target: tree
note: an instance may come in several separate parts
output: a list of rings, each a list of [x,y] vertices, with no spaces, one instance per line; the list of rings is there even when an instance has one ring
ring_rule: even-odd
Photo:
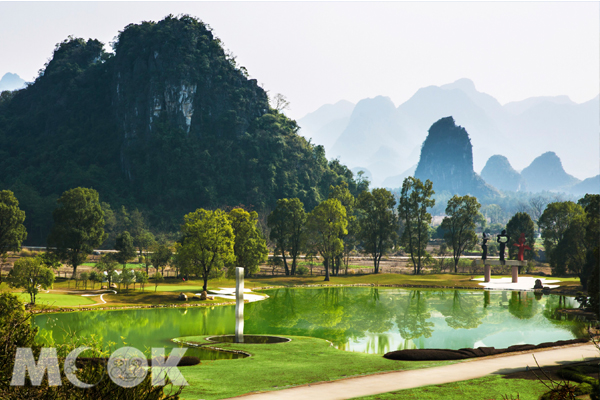
[[[27,232],[23,223],[25,219],[25,212],[19,209],[19,203],[12,192],[8,190],[0,191],[0,282],[2,282],[2,269],[7,260],[7,251],[19,251],[21,247],[21,243],[27,238]]]
[[[235,263],[234,244],[234,236],[230,221],[225,212],[219,209],[214,211],[199,209],[194,212],[187,214],[184,218],[184,223],[181,228],[182,235],[180,248],[178,254],[178,260],[181,264],[183,272],[195,274],[203,279],[203,290],[207,291],[207,282],[212,271],[217,272],[221,271],[225,266]]]
[[[0,258],[4,259],[8,251],[19,251],[21,247],[21,243],[27,238],[27,234],[26,229],[23,223],[25,219],[25,212],[19,209],[19,203],[10,190],[2,190],[0,193]],[[0,280],[1,278],[1,270],[0,272]]]
[[[101,257],[98,263],[96,263],[95,267],[99,272],[106,273],[109,284],[109,288],[112,283],[112,279],[117,268],[118,264],[114,257],[113,253],[109,253],[101,256]]]
[[[577,222],[577,227],[571,230],[569,236],[580,235],[581,226],[585,211],[579,204],[569,201],[563,202],[554,202],[547,205],[539,220],[539,226],[542,232],[542,237],[544,241],[544,247],[550,263],[558,274],[564,273],[564,267],[558,258],[559,253],[555,252],[556,248],[573,222]]]
[[[357,207],[360,213],[359,218],[359,229],[358,238],[362,241],[365,251],[372,256],[374,265],[374,272],[379,274],[379,267],[382,256],[390,250],[397,234],[396,229],[398,224],[398,220],[394,209],[396,202],[392,193],[387,190],[382,188],[372,189],[372,192],[364,191],[358,196],[357,203]]]
[[[97,282],[101,282],[102,277],[99,273],[95,271],[91,271],[89,274],[89,280],[91,281],[92,285],[92,290],[94,290],[96,281]]]
[[[121,273],[121,283],[126,286],[125,287],[127,291],[129,286],[129,285],[135,282],[135,272],[130,268],[124,268]]]
[[[441,226],[446,232],[444,238],[449,247],[453,248],[454,272],[457,273],[459,260],[464,251],[475,246],[478,240],[475,230],[476,226],[476,222],[480,217],[479,210],[481,206],[476,198],[468,195],[462,196],[454,195],[448,202],[445,212],[447,216],[443,220]]]
[[[432,188],[432,183],[429,179],[424,183],[420,180],[413,177],[407,177],[403,182],[400,198],[400,203],[398,208],[399,216],[403,223],[404,229],[401,239],[402,244],[407,248],[411,255],[411,259],[413,263],[414,274],[421,274],[422,261],[426,254],[426,247],[429,240],[429,228],[432,218],[431,214],[427,212],[427,208],[435,206],[435,200],[431,198],[435,193]]]
[[[86,272],[82,272],[79,277],[82,282],[83,280],[84,285],[84,289],[87,289],[87,282],[89,279],[89,274]]]
[[[246,277],[259,271],[259,264],[265,262],[268,255],[268,251],[265,240],[257,226],[258,220],[258,214],[254,211],[248,212],[240,208],[235,208],[228,213],[235,238],[234,243],[235,267],[243,268],[245,277]],[[228,268],[227,272],[227,276],[231,278],[235,278],[235,268]]]
[[[115,249],[117,252],[115,255],[116,260],[122,264],[125,270],[127,261],[135,257],[136,253],[136,250],[133,244],[133,239],[127,230],[116,237],[115,245]]]
[[[538,234],[540,231],[539,220],[549,202],[547,198],[541,195],[539,195],[529,199],[529,205],[530,215],[532,219],[538,227]]]
[[[347,234],[342,235],[341,238],[343,242],[343,250],[341,256],[335,257],[334,274],[338,275],[341,262],[343,260],[347,273],[350,253],[356,245],[356,236],[358,229],[358,222],[355,210],[355,206],[356,200],[348,188],[348,184],[344,181],[342,184],[335,186],[330,186],[329,199],[334,198],[339,200],[346,210],[346,216],[348,221]]]
[[[78,187],[64,192],[57,202],[58,206],[53,213],[54,224],[48,239],[48,247],[62,260],[70,264],[73,269],[73,278],[75,278],[77,266],[84,262],[89,254],[105,240],[107,236],[104,231],[104,222],[103,211],[99,201],[98,192],[92,189]]]
[[[330,275],[329,268],[332,264],[334,257],[338,255],[343,249],[343,241],[339,238],[347,233],[347,224],[346,211],[338,199],[328,199],[319,204],[307,217],[307,235],[309,245],[319,252],[323,258],[323,262],[325,269],[325,281],[330,281]]]
[[[582,269],[580,280],[584,289],[587,289],[590,296],[590,303],[594,306],[597,313],[600,312],[598,305],[598,298],[600,291],[598,289],[599,279],[598,272],[600,260],[598,256],[600,247],[600,195],[591,195],[587,194],[577,203],[585,207],[586,217],[586,231],[585,235],[586,253],[586,261]]]
[[[145,284],[149,283],[148,282],[148,275],[143,271],[136,271],[135,274],[135,281],[140,284],[141,287],[143,292],[145,289]]]
[[[146,230],[142,230],[142,232],[133,238],[133,244],[138,248],[139,252],[140,260],[142,256],[145,263],[146,273],[148,273],[148,265],[147,261],[149,249],[153,247],[156,243],[155,237],[151,232]]]
[[[153,278],[155,285],[155,293],[157,289],[158,284],[164,282],[164,278],[162,274],[157,271],[154,273]]]
[[[44,265],[39,258],[28,257],[26,258],[21,258],[14,263],[14,267],[9,274],[9,278],[10,286],[16,288],[22,288],[24,292],[29,294],[31,304],[35,304],[36,298],[40,287],[44,289],[51,287],[54,281],[54,274],[51,269]]]
[[[169,264],[173,255],[171,248],[165,243],[162,243],[155,246],[152,254],[150,258],[151,263],[158,272],[159,267],[164,276],[164,270],[165,266]]]
[[[525,259],[530,260],[535,259],[536,254],[534,244],[535,246],[535,240],[534,236],[535,228],[534,223],[529,214],[524,212],[518,212],[510,219],[506,226],[507,235],[511,238],[507,244],[509,256],[510,259],[516,259],[518,251],[518,247],[513,244],[517,244],[521,233],[525,233],[525,244],[529,246],[532,249],[525,253]],[[519,274],[521,269],[519,265]]]
[[[297,258],[303,246],[303,239],[304,227],[306,220],[306,215],[303,203],[296,197],[291,199],[281,199],[277,201],[276,207],[267,218],[267,225],[271,229],[270,236],[270,240],[274,241],[276,245],[275,251],[281,254],[286,275],[294,275],[297,265]],[[292,259],[291,269],[289,268],[286,256],[286,251]]]

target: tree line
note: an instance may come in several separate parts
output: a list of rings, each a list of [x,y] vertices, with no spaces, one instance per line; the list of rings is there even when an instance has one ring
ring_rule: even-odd
[[[380,263],[383,256],[402,247],[410,256],[414,274],[421,274],[432,258],[425,248],[433,234],[440,234],[452,256],[455,274],[464,251],[475,249],[479,241],[477,229],[485,230],[486,220],[480,211],[481,205],[474,196],[454,196],[448,200],[443,221],[436,231],[431,227],[432,216],[427,210],[435,205],[433,185],[429,180],[423,182],[413,177],[404,180],[398,201],[390,191],[380,188],[366,189],[354,197],[346,182],[329,188],[328,198],[308,212],[299,198],[286,198],[278,200],[275,208],[267,217],[268,236],[259,227],[257,213],[238,207],[228,211],[199,209],[185,215],[177,241],[172,245],[163,237],[158,241],[148,229],[139,210],[129,213],[124,207],[116,214],[99,201],[98,193],[94,189],[77,188],[66,191],[58,200],[53,215],[54,224],[48,239],[49,251],[25,269],[29,271],[35,267],[39,276],[50,276],[47,271],[57,267],[61,261],[73,268],[73,276],[92,251],[113,235],[116,253],[104,255],[97,264],[97,269],[107,274],[111,284],[119,262],[126,271],[126,263],[137,255],[146,265],[145,278],[134,274],[129,280],[147,283],[149,264],[156,268],[155,280],[162,278],[166,264],[175,265],[178,276],[193,276],[203,280],[206,291],[208,279],[226,274],[233,278],[235,266],[244,268],[246,276],[256,273],[268,256],[267,236],[274,245],[274,255],[281,259],[286,276],[300,274],[299,263],[301,255],[321,257],[326,281],[340,274],[340,269],[347,268],[351,252],[362,252],[372,258],[374,274],[381,272]],[[587,195],[576,203],[568,201],[549,203],[538,220],[548,261],[555,275],[576,274],[585,289],[592,273],[597,273],[599,233],[599,195]],[[11,191],[0,191],[0,255],[5,258],[8,251],[18,250],[27,233],[23,224],[25,215]],[[515,244],[521,232],[525,234],[526,242],[533,250],[535,242],[535,224],[527,212],[518,212],[507,223],[509,258],[515,258],[517,250]],[[22,265],[17,263],[12,273],[15,280]],[[530,251],[525,257],[532,260],[537,253]],[[126,286],[128,273],[119,277]],[[23,279],[30,279],[30,271]]]

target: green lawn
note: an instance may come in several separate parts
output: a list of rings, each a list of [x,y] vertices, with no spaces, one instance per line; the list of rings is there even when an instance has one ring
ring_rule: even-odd
[[[466,399],[489,400],[520,399],[521,400],[538,400],[541,395],[548,391],[544,384],[536,380],[526,379],[507,379],[502,376],[496,375],[492,375],[481,378],[470,380],[410,389],[370,396],[354,398],[356,400],[387,400],[404,399],[427,400],[461,400]]]
[[[93,304],[100,301],[99,296],[93,297],[85,297],[80,295],[45,293],[39,293],[36,297],[36,305],[44,307],[73,307],[81,305],[83,306]],[[29,294],[25,293],[17,293],[18,297],[24,302],[28,303],[30,300]]]
[[[271,344],[217,344],[220,348],[241,350],[253,354],[246,359],[204,361],[199,365],[179,368],[190,385],[185,388],[182,395],[183,399],[218,399],[236,396],[255,391],[268,391],[317,382],[334,380],[354,376],[371,374],[384,371],[416,369],[455,363],[455,361],[433,362],[413,362],[388,360],[379,355],[343,351],[335,348],[326,340],[307,337],[286,336],[292,339],[292,342]],[[188,342],[207,343],[202,336],[180,338]]]

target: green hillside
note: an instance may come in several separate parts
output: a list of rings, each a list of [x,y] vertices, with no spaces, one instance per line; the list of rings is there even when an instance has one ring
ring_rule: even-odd
[[[204,23],[190,16],[168,17],[161,21],[127,25],[119,34],[113,46],[114,53],[105,52],[102,42],[70,37],[56,46],[53,56],[33,83],[23,90],[2,93],[0,99],[0,189],[12,189],[27,215],[28,244],[43,244],[52,222],[51,215],[57,197],[65,190],[79,186],[94,188],[115,210],[122,205],[144,211],[156,230],[170,230],[178,227],[184,214],[200,207],[208,208],[243,205],[262,212],[270,210],[278,198],[299,197],[310,210],[326,197],[329,186],[347,181],[355,195],[359,190],[350,170],[336,161],[328,162],[322,147],[313,145],[297,134],[297,123],[269,106],[267,94],[242,66],[236,65],[235,58],[226,54],[220,41]]]

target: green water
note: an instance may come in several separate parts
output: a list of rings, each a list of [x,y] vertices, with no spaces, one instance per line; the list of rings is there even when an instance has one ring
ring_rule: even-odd
[[[345,350],[381,354],[393,350],[409,348],[445,348],[454,349],[483,346],[505,347],[523,343],[538,344],[544,342],[583,337],[586,331],[585,323],[562,318],[556,312],[556,308],[576,308],[577,302],[571,298],[555,296],[543,296],[539,299],[531,292],[502,292],[451,290],[411,290],[345,287],[341,288],[297,289],[279,289],[267,291],[269,299],[245,305],[245,334],[266,334],[312,336],[329,340],[337,347]],[[50,331],[55,341],[62,342],[70,335],[101,337],[104,342],[115,342],[119,347],[123,343],[143,350],[153,347],[174,347],[171,338],[196,335],[221,335],[234,333],[235,320],[234,306],[215,307],[169,308],[134,310],[67,313],[35,316],[34,323],[42,329]],[[205,358],[231,358],[228,354],[194,351],[187,354]]]

